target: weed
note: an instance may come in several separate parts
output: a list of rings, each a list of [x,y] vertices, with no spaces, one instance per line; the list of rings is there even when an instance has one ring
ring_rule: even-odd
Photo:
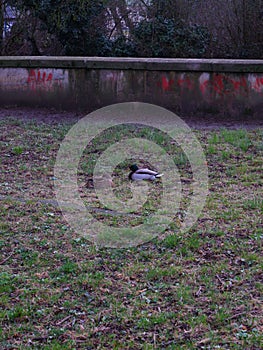
[[[217,153],[217,151],[216,147],[212,144],[210,144],[207,149],[207,153],[211,155],[212,153],[212,155]]]
[[[246,152],[250,146],[251,144],[247,131],[243,129],[233,130],[222,129],[220,135],[223,141],[228,143],[236,147],[241,149],[244,152]]]
[[[253,210],[257,210],[261,211],[262,214],[263,212],[263,198],[258,196],[253,197],[255,198],[250,199],[246,199],[243,203],[243,207],[244,209]]]
[[[165,238],[163,242],[164,246],[166,246],[168,248],[174,248],[178,247],[178,243],[179,244],[181,239],[179,237],[177,234],[171,234],[169,235]]]
[[[220,141],[220,136],[217,134],[219,133],[213,132],[212,131],[211,135],[208,140],[208,144],[211,145],[215,145],[219,143]]]
[[[14,146],[12,149],[12,153],[15,155],[21,155],[23,153],[24,149],[24,147],[20,146]]]

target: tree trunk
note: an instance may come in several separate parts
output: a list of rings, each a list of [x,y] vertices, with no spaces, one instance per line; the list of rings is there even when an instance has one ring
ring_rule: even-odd
[[[118,36],[124,35],[123,34],[122,26],[121,22],[121,18],[118,14],[117,9],[115,4],[110,4],[109,8],[113,19],[115,24],[114,28],[115,28],[116,31]]]
[[[0,55],[2,55],[3,48],[3,44],[4,28],[4,5],[2,0],[0,0]]]
[[[118,3],[118,5],[121,16],[124,20],[125,21],[126,27],[128,27],[130,32],[132,31],[133,27],[133,23],[130,19],[129,16],[129,12],[127,8],[127,6],[125,0],[119,0]]]

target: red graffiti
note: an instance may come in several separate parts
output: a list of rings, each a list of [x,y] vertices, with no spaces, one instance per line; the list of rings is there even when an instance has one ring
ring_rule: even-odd
[[[55,87],[61,87],[62,82],[61,79],[54,79],[53,74],[49,72],[42,70],[37,70],[31,69],[28,74],[27,83],[29,87],[30,90],[35,91],[39,91],[45,90],[43,91],[48,91],[54,88]]]
[[[221,94],[227,93],[226,92],[224,84],[223,76],[221,75],[216,75],[213,80],[213,89],[216,93]]]
[[[211,83],[212,87],[212,91],[222,96],[225,95],[237,95],[237,94],[245,96],[249,88],[247,79],[244,77],[239,78],[235,79],[225,75],[218,75],[214,76]]]
[[[230,81],[232,85],[234,90],[236,91],[240,90],[240,88],[248,89],[246,88],[248,87],[247,80],[243,76],[240,80],[236,80],[232,79],[229,78],[229,82]]]
[[[167,91],[172,90],[172,89],[175,84],[175,80],[173,79],[168,79],[168,78],[163,76],[161,82],[162,83],[157,85],[160,86],[161,86],[163,91]],[[184,78],[179,78],[176,82],[177,85],[183,88],[185,88],[191,90],[193,89],[194,85],[190,78],[188,77]]]
[[[172,86],[174,85],[174,81],[173,79],[169,79],[165,77],[162,77],[162,79],[161,84],[157,84],[160,86],[161,86],[163,91],[166,91],[171,90]]]
[[[202,94],[202,95],[209,94],[213,93],[220,96],[225,96],[229,95],[234,96],[241,95],[245,96],[251,88],[252,89],[259,93],[263,92],[263,76],[257,77],[244,77],[244,76],[235,78],[228,75],[224,74],[203,73],[199,79],[199,88]],[[196,83],[190,76],[184,75],[181,74],[179,79],[175,81],[163,76],[161,82],[162,83],[157,86],[161,86],[163,91],[167,91],[169,90],[176,89],[176,86],[189,91],[193,90]]]
[[[206,93],[208,85],[209,85],[209,80],[205,80],[204,82],[200,83],[200,89],[202,94],[204,95]]]
[[[42,74],[40,71],[34,72],[36,71],[32,69],[29,73],[27,83],[40,83],[38,82],[45,83],[51,81],[52,81],[53,77],[52,73],[47,74],[45,71]]]
[[[192,90],[194,88],[194,84],[193,83],[189,77],[185,77],[187,78],[178,79],[177,83],[178,83],[179,86],[185,88],[189,90]]]
[[[225,75],[217,75],[215,76],[214,76],[211,85],[212,83],[212,90],[217,93],[221,95],[234,94],[238,93],[242,94],[246,91],[248,87],[248,83],[245,77],[241,77],[240,79],[234,79]]]
[[[255,81],[252,85],[252,89],[256,90],[257,92],[261,92],[263,88],[263,77],[257,77]]]

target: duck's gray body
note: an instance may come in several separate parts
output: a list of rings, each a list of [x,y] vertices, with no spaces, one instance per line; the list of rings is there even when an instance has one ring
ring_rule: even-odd
[[[147,180],[152,181],[156,179],[161,177],[164,174],[159,174],[158,172],[154,171],[151,170],[147,168],[142,168],[140,169],[136,166],[138,165],[133,165],[129,168],[132,170],[130,174],[129,175],[129,179],[134,181]]]

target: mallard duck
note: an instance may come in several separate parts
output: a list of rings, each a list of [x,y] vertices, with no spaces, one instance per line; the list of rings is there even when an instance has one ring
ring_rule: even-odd
[[[147,180],[156,180],[154,179],[159,178],[164,175],[163,174],[159,174],[158,172],[150,170],[151,169],[145,168],[140,168],[140,170],[136,164],[134,164],[130,166],[130,169],[131,171],[129,175],[129,179],[134,181]]]

